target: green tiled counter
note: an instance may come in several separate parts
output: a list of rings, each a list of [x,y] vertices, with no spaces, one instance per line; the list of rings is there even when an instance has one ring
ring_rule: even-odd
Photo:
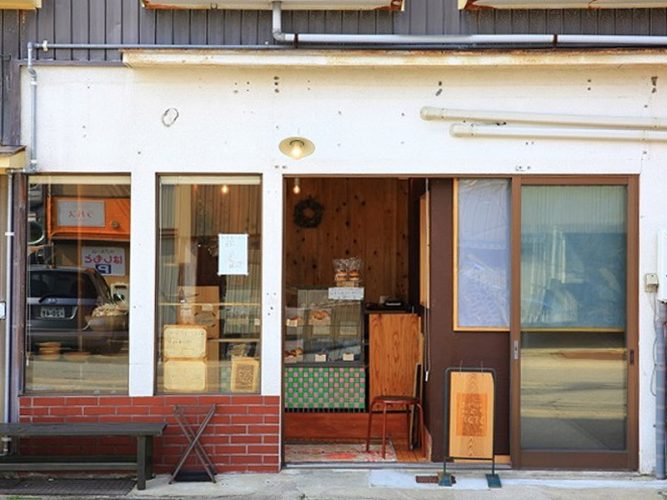
[[[285,409],[365,409],[365,394],[366,390],[365,369],[361,367],[319,367],[285,366]]]

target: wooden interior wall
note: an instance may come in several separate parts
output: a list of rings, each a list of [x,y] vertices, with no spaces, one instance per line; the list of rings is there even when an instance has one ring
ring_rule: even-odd
[[[365,301],[377,302],[381,295],[408,299],[408,181],[395,179],[361,178],[301,178],[301,193],[296,195],[292,193],[293,180],[288,179],[286,188],[285,233],[285,264],[286,282],[288,286],[333,286],[333,259],[360,256],[363,260],[362,278],[365,289]],[[293,214],[296,203],[311,196],[324,206],[322,222],[317,228],[301,228],[294,223]]]

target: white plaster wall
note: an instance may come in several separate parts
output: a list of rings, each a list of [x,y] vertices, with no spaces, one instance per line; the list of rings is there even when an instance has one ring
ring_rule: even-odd
[[[193,172],[259,173],[263,175],[263,363],[262,394],[280,394],[281,332],[280,315],[282,244],[282,180],[283,174],[354,175],[514,174],[520,169],[533,174],[585,174],[624,173],[640,174],[640,276],[656,270],[656,230],[667,225],[667,205],[662,172],[667,156],[666,144],[655,143],[536,139],[465,139],[449,137],[447,123],[421,121],[419,111],[422,106],[539,112],[644,116],[667,114],[666,66],[626,66],[610,67],[494,67],[350,68],[230,67],[212,68],[38,67],[38,169],[45,172],[130,172],[132,176],[132,300],[130,393],[151,394],[153,383],[155,208],[155,175],[168,172]],[[653,307],[650,296],[640,292],[640,471],[649,473],[654,467],[654,399],[652,388]],[[278,151],[278,142],[291,135],[304,135],[316,144],[315,154],[300,161],[289,160]],[[23,77],[23,143],[30,144],[29,85]],[[167,108],[177,108],[180,117],[168,128],[160,120]]]

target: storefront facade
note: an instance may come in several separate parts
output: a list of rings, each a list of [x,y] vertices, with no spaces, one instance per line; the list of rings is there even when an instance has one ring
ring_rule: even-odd
[[[653,310],[648,295],[638,291],[638,274],[654,271],[655,249],[653,242],[663,208],[658,179],[662,150],[660,142],[579,138],[492,138],[460,138],[447,133],[452,122],[423,120],[419,112],[424,106],[492,111],[502,107],[568,115],[576,101],[577,114],[604,117],[612,107],[616,116],[657,115],[661,99],[651,83],[662,76],[661,56],[647,53],[645,64],[626,63],[620,53],[545,54],[553,63],[546,67],[524,53],[484,55],[367,53],[362,61],[351,53],[214,53],[206,65],[189,65],[196,57],[183,50],[177,63],[161,64],[159,53],[127,52],[126,66],[110,68],[38,66],[39,90],[37,151],[40,163],[27,182],[52,186],[128,186],[131,226],[126,256],[130,292],[126,387],[106,391],[90,385],[69,396],[62,389],[26,384],[18,418],[39,421],[59,420],[171,418],[174,404],[198,405],[219,404],[213,435],[216,460],[223,470],[279,470],[281,461],[284,278],[282,262],[294,195],[289,191],[295,177],[304,179],[328,176],[429,179],[431,196],[430,321],[431,351],[431,386],[444,367],[477,358],[462,353],[494,344],[486,360],[491,365],[501,358],[506,371],[504,386],[506,434],[531,425],[524,409],[530,402],[525,389],[530,375],[523,375],[524,387],[517,384],[520,367],[511,349],[516,341],[524,348],[527,324],[513,323],[531,315],[525,298],[508,278],[500,314],[472,314],[478,304],[459,305],[454,318],[452,294],[438,283],[451,283],[453,251],[451,226],[454,190],[461,204],[467,195],[459,189],[476,178],[505,186],[507,213],[535,206],[505,225],[509,242],[518,231],[530,235],[547,224],[549,212],[566,210],[561,204],[576,206],[575,213],[592,213],[603,204],[605,216],[592,217],[589,233],[605,233],[621,260],[601,267],[621,269],[604,288],[623,287],[605,301],[615,306],[575,325],[566,318],[541,318],[556,331],[565,327],[613,337],[620,331],[624,340],[611,342],[616,364],[592,375],[594,379],[607,370],[618,384],[615,400],[601,402],[615,417],[617,427],[597,450],[626,455],[606,467],[650,471],[653,466],[653,398],[650,391]],[[209,258],[221,242],[198,238],[208,233],[255,234],[258,252],[256,296],[244,302],[261,303],[261,316],[245,316],[249,336],[262,347],[242,353],[259,361],[257,384],[235,392],[209,379],[204,387],[180,374],[165,388],[164,325],[189,322],[166,318],[160,308],[183,302],[178,293],[207,293],[201,289],[164,291],[168,273],[159,259],[178,253],[177,232],[196,240],[197,250],[178,258],[182,277],[187,259]],[[186,229],[194,218],[186,210],[215,210],[215,197],[236,196],[251,185],[255,193],[236,200],[237,211],[243,202],[243,228]],[[514,463],[544,466],[549,462],[530,463],[530,448],[546,449],[539,431],[505,440]],[[316,152],[297,161],[279,151],[281,140],[294,136],[308,138]],[[159,463],[167,470],[177,452],[176,435],[159,445]],[[504,274],[538,272],[509,251]],[[30,141],[29,80],[24,77],[23,141]],[[587,269],[566,269],[559,256],[549,264],[572,281]],[[208,286],[195,271],[177,285]],[[431,434],[440,423],[435,408],[427,419]],[[426,383],[426,394],[436,408],[439,394]],[[569,347],[551,337],[543,349]],[[538,217],[540,202],[556,204]],[[203,199],[179,195],[179,185]],[[40,125],[58,117],[58,128]],[[600,339],[607,356],[611,343]],[[572,463],[575,453],[560,450]],[[449,242],[434,239],[447,232]],[[439,333],[450,324],[451,333]]]
[[[490,367],[497,372],[496,452],[515,467],[621,469],[652,473],[656,467],[655,396],[655,288],[645,276],[658,271],[657,237],[667,208],[660,170],[667,154],[662,117],[667,60],[658,48],[604,49],[598,44],[568,49],[537,45],[525,50],[519,41],[428,45],[418,38],[398,45],[379,37],[372,49],[326,41],[288,45],[288,31],[419,35],[546,32],[585,32],[590,21],[602,32],[615,22],[595,11],[553,11],[556,17],[526,12],[459,11],[452,1],[405,2],[405,11],[288,12],[207,10],[149,10],[129,2],[110,2],[106,12],[90,1],[88,17],[61,3],[44,1],[39,11],[0,11],[6,32],[0,46],[15,59],[2,65],[7,85],[0,111],[3,143],[28,145],[14,149],[5,195],[14,212],[7,229],[11,291],[7,293],[9,351],[5,357],[6,419],[37,422],[167,421],[167,434],[156,443],[156,469],[168,473],[177,461],[184,443],[173,415],[179,405],[201,419],[213,404],[217,410],[202,440],[219,471],[275,472],[290,460],[285,451],[293,439],[364,439],[370,401],[385,377],[406,391],[419,390],[425,409],[427,436],[421,459],[441,461],[444,454],[443,371],[451,366]],[[393,329],[391,318],[411,339],[383,351],[374,334]],[[129,447],[131,442],[72,443],[72,452]],[[363,288],[363,296],[335,291],[349,301],[331,303],[327,287]],[[664,9],[636,10],[656,14],[650,24],[658,34]],[[390,422],[390,434],[400,440],[403,417]],[[399,310],[370,309],[388,300],[400,303]],[[649,18],[637,14],[635,31],[643,33]],[[49,40],[23,48],[18,40]],[[328,384],[344,387],[333,396]],[[50,42],[73,43],[52,49]]]

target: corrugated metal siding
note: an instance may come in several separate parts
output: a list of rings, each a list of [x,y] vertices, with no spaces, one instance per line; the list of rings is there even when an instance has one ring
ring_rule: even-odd
[[[21,56],[25,57],[25,41],[46,39],[59,42],[175,44],[226,44],[261,45],[273,43],[271,35],[271,14],[267,11],[171,11],[167,10],[151,11],[143,9],[138,0],[46,0],[42,9],[35,12],[3,11],[3,40],[12,39],[7,43],[14,43],[19,32]],[[405,12],[371,11],[284,12],[283,29],[289,32],[436,34],[574,33],[660,35],[667,35],[667,11],[663,9],[611,10],[541,10],[499,11],[487,10],[458,12],[456,0],[407,0]],[[119,57],[116,52],[61,51],[39,56],[67,60],[113,60]]]

